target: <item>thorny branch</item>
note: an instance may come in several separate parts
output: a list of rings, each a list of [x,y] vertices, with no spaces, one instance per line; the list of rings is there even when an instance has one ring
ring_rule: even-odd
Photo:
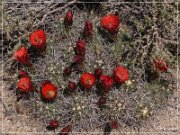
[[[69,6],[74,5],[72,4],[76,3],[77,0],[74,0],[66,4],[62,7],[57,8],[51,11],[46,14],[44,14],[41,21],[36,24],[33,25],[33,27],[36,27],[42,24],[44,24],[42,23],[46,20],[47,16],[48,16],[56,12],[59,12],[63,10]],[[55,6],[56,6],[56,5],[55,4]],[[52,6],[52,8],[53,8],[53,7]]]

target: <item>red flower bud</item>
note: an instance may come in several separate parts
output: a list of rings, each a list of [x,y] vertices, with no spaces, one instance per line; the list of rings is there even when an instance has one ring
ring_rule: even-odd
[[[66,27],[68,27],[72,25],[73,21],[73,15],[72,11],[68,11],[66,14],[64,21],[65,28]]]
[[[44,51],[46,47],[46,34],[43,30],[39,29],[36,30],[30,34],[29,39],[32,45],[33,46],[38,49]]]
[[[153,61],[154,63],[155,68],[163,72],[167,72],[168,71],[168,67],[170,67],[161,59],[156,59]]]
[[[80,82],[83,87],[87,89],[91,89],[93,85],[94,85],[96,80],[93,74],[89,73],[83,73],[80,79]]]
[[[122,83],[126,82],[129,78],[129,73],[127,69],[121,66],[118,66],[117,68],[113,70],[113,73],[114,81],[118,83]]]
[[[54,100],[57,96],[57,87],[53,84],[47,81],[48,82],[44,82],[41,89],[41,94],[43,99],[47,100],[51,101],[49,100]]]
[[[28,73],[23,70],[20,70],[19,72],[19,76],[22,77],[29,77]]]
[[[107,15],[102,18],[101,20],[101,24],[103,28],[109,32],[109,33],[115,35],[113,34],[117,34],[119,27],[120,22],[119,17],[118,15],[114,15],[110,14],[112,15]]]
[[[73,62],[76,63],[82,63],[84,60],[84,56],[79,55],[75,55],[73,59]]]
[[[60,123],[56,120],[50,120],[49,122],[49,126],[54,129],[58,128],[59,124]]]
[[[61,134],[62,135],[68,135],[69,131],[70,133],[72,129],[72,126],[70,125],[68,125],[62,129]]]
[[[76,44],[76,47],[74,49],[76,55],[79,55],[84,56],[85,54],[85,41],[83,40],[78,40]]]
[[[33,90],[34,90],[34,88],[30,77],[24,70],[22,76],[20,73],[21,77],[19,80],[18,85],[18,90],[22,91],[23,92],[29,92]]]
[[[85,21],[84,34],[84,35],[86,38],[90,37],[91,39],[92,35],[93,27],[91,22],[87,20],[88,21]]]
[[[99,99],[97,104],[101,107],[102,105],[106,104],[106,97],[100,97],[100,99]]]
[[[52,83],[51,82],[50,80],[44,80],[43,81],[42,80],[40,84],[41,86],[48,83]]]
[[[77,87],[75,83],[71,81],[69,81],[68,85],[68,89],[73,92]]]
[[[100,67],[98,70],[97,68],[94,72],[95,77],[98,79],[100,78],[103,72],[103,71]]]
[[[109,90],[113,85],[113,79],[109,76],[103,75],[100,77],[100,81],[101,85],[102,86],[104,91],[106,92],[110,91]]]
[[[29,57],[27,48],[24,46],[23,46],[17,50],[14,55],[14,59],[18,62],[22,64],[27,66],[31,66],[30,60]]]
[[[116,121],[112,121],[111,124],[112,129],[117,129],[119,126],[118,122]]]
[[[65,76],[69,76],[72,72],[72,68],[69,66],[64,69],[64,74]]]

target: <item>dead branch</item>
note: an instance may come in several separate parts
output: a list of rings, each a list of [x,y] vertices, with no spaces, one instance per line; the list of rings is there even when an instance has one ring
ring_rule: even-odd
[[[46,14],[44,14],[42,20],[36,24],[32,26],[35,27],[36,27],[40,25],[44,22],[47,17],[48,16],[56,12],[61,11],[71,5],[75,3],[76,3],[77,0],[74,0],[66,4],[62,7],[57,8],[51,11]]]

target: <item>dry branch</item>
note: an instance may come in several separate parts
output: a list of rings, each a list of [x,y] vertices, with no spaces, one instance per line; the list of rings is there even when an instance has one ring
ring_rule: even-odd
[[[74,0],[66,4],[62,7],[57,8],[51,11],[46,14],[44,14],[41,21],[36,24],[33,25],[33,27],[36,27],[42,24],[44,24],[42,23],[46,20],[47,16],[48,16],[54,13],[59,11],[59,12],[63,10],[69,6],[74,4],[74,2],[75,4],[77,0]]]

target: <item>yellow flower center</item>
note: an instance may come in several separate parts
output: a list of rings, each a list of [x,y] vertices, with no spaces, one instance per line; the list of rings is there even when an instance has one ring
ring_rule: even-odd
[[[50,97],[50,98],[55,96],[55,92],[53,90],[49,90],[47,93],[48,97]]]

